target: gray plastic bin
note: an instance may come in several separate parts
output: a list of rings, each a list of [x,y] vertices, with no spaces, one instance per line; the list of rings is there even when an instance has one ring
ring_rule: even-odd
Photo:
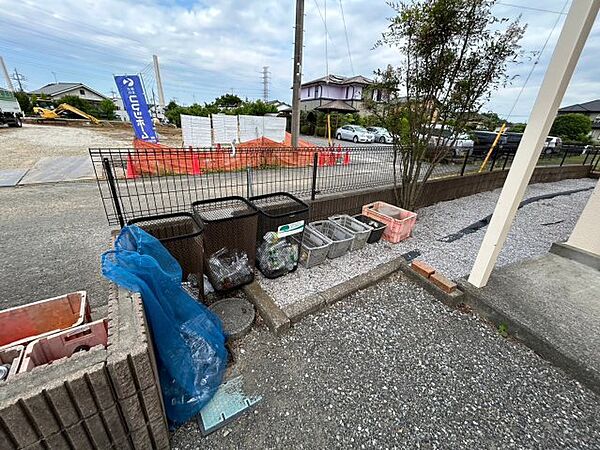
[[[369,238],[372,231],[371,227],[359,221],[348,215],[337,215],[328,218],[330,220],[340,225],[353,234],[354,236],[350,250],[353,251],[361,248],[365,246]]]
[[[299,262],[305,267],[308,268],[321,264],[327,257],[329,249],[332,243],[330,239],[324,236],[316,230],[305,227],[302,239],[302,244],[300,248]],[[292,241],[299,243],[299,239],[295,236],[291,236]]]
[[[320,221],[311,222],[307,227],[317,231],[332,241],[327,256],[332,259],[342,256],[349,251],[353,241],[354,235],[343,227],[329,220],[322,220]]]

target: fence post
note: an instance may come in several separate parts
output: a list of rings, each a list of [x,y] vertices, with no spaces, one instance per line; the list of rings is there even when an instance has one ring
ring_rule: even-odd
[[[460,174],[460,176],[464,176],[465,171],[469,156],[470,151],[469,153],[468,149],[465,153],[465,157],[463,162]]]
[[[510,157],[510,153],[508,152],[507,151],[505,160],[502,167],[503,172],[506,168],[507,164]]]
[[[118,197],[117,192],[115,181],[110,162],[108,158],[103,158],[103,166],[106,173],[108,183],[118,220],[121,228],[125,227],[125,222]]]
[[[582,165],[585,166],[588,159],[589,155],[591,152],[592,151],[586,151],[584,160]],[[593,163],[593,160],[592,161]]]
[[[312,176],[311,197],[311,201],[314,201],[316,196],[317,171],[318,169],[318,152],[313,153],[313,171]]]
[[[492,172],[494,168],[499,152],[500,151],[494,151],[492,162],[492,164],[490,166],[489,172]]]
[[[597,167],[599,162],[600,162],[600,157],[596,158],[598,159],[595,158],[595,164],[593,166],[592,171],[591,169],[592,172],[596,170]],[[597,151],[595,156],[599,155],[598,154],[598,151]]]
[[[247,182],[247,189],[248,197],[250,197],[254,196],[253,189],[252,170],[251,166],[246,168]]]
[[[560,165],[562,167],[566,159],[568,152],[568,147],[565,147],[564,150],[565,150]]]

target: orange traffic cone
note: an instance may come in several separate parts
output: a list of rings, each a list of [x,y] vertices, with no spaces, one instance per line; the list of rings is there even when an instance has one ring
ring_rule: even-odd
[[[133,179],[137,177],[137,173],[136,172],[131,154],[128,154],[127,158],[126,177],[128,179]]]
[[[199,155],[192,154],[192,174],[195,175],[201,175],[202,173],[200,167]]]
[[[349,151],[346,151],[344,155],[343,161],[343,165],[349,165],[350,163],[350,156]]]

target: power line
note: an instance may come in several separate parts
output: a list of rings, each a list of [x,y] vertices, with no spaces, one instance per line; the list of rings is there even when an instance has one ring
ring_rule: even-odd
[[[509,120],[517,104],[529,81],[549,41],[557,26],[568,3],[568,0],[566,0],[562,7],[561,14],[558,15],[550,32],[547,37],[532,66],[525,80],[523,85],[520,90],[507,116],[506,121],[510,121]]]
[[[564,13],[564,8],[560,12],[541,8],[525,6],[510,3],[500,2],[496,2],[497,5],[512,7],[520,9],[534,11],[539,12],[543,12],[561,15],[566,15],[565,11]]]
[[[348,32],[345,19],[345,16],[342,4],[342,0],[339,0],[339,2],[344,29],[345,33],[345,37],[347,48],[348,55],[351,69],[352,75],[356,75],[355,74],[352,58],[349,41]]]
[[[14,69],[14,75],[11,76],[11,79],[17,82],[20,91],[22,92],[24,91],[22,82],[26,81],[26,77],[22,74],[19,73],[15,67]]]

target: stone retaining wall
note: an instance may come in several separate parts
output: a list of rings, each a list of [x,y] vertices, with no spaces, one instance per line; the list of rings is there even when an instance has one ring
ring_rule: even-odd
[[[152,347],[140,296],[111,285],[108,309],[109,334],[107,348],[97,347],[34,369],[30,372],[16,375],[7,382],[0,383],[0,449],[169,449],[169,436]]]

